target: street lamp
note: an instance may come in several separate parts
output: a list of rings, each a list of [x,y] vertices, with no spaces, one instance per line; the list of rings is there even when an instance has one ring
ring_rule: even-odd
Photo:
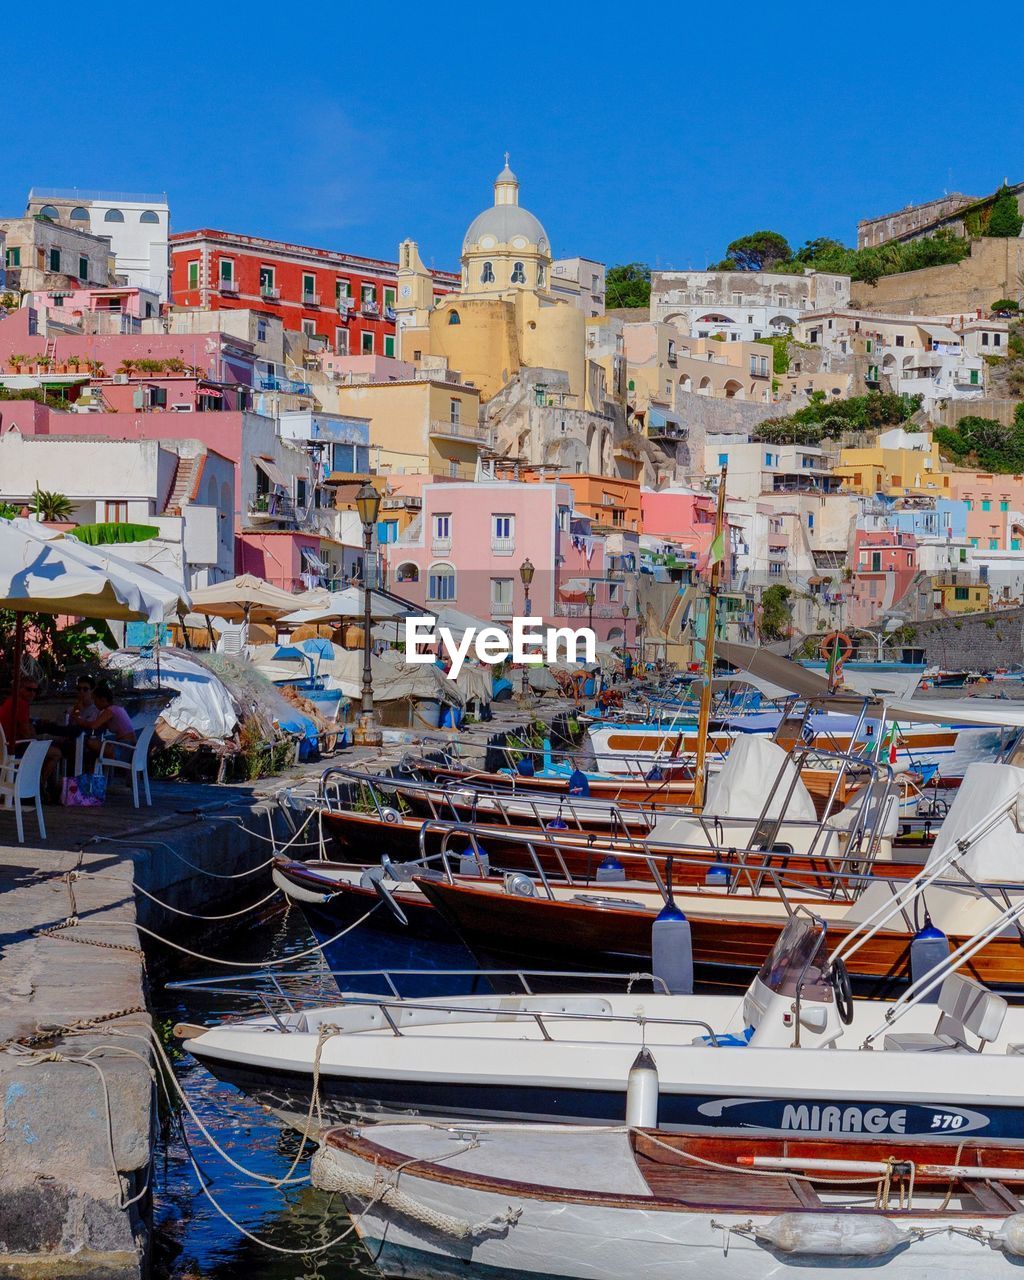
[[[531,615],[530,587],[535,573],[535,567],[527,556],[519,568],[519,574],[524,590],[524,613],[527,618]],[[521,691],[524,699],[528,692],[528,671],[525,662],[522,668],[522,686]]]
[[[584,599],[588,607],[588,628],[593,632],[593,610],[596,599],[596,593],[592,582],[584,595]]]
[[[371,598],[369,566],[373,534],[380,506],[380,495],[373,485],[366,481],[356,496],[355,501],[358,514],[363,527],[364,549],[363,583],[364,597],[363,671],[361,712],[354,734],[354,744],[362,746],[382,746],[382,733],[375,719],[373,695],[371,655]]]

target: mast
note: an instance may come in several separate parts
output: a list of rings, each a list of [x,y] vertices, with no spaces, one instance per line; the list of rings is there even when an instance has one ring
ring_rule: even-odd
[[[727,464],[721,467],[717,499],[715,533],[712,545],[706,630],[704,650],[704,670],[697,730],[697,749],[692,804],[695,809],[700,810],[704,802],[704,776],[713,679],[718,586],[720,573],[720,566],[724,559],[724,544],[719,555],[717,546],[724,537],[724,520],[726,493]]]

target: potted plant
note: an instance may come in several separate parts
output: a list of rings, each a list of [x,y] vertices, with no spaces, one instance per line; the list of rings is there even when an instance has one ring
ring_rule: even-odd
[[[43,523],[64,525],[69,523],[69,518],[73,511],[73,505],[67,496],[55,491],[45,491],[37,488],[34,495],[34,511],[38,519]]]
[[[136,370],[139,362],[133,359],[123,359],[120,364],[117,371],[120,374],[129,375]]]
[[[24,354],[12,353],[8,359],[8,363],[12,368],[15,373],[20,373],[23,366],[29,362],[31,357]]]

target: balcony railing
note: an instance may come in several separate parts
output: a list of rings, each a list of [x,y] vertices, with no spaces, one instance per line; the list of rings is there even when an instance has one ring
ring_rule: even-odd
[[[309,396],[311,392],[310,384],[283,377],[272,376],[259,379],[259,383],[261,390],[275,391],[283,393]]]
[[[303,294],[303,305],[313,307],[319,307],[321,304],[321,296],[319,293],[307,292]]]
[[[296,507],[290,496],[273,493],[258,494],[249,501],[248,510],[250,516],[259,517],[294,523],[296,519]]]
[[[237,280],[221,278],[219,282],[219,289],[222,293],[226,293],[236,295],[239,293],[239,285]]]
[[[339,295],[336,299],[336,304],[339,314],[347,316],[353,308],[354,302],[353,298],[349,295]]]
[[[515,552],[515,542],[514,538],[508,538],[492,537],[491,542],[491,548],[492,554],[499,556],[512,556]]]
[[[451,536],[449,535],[443,537],[433,536],[431,540],[431,549],[433,556],[450,554],[452,546]]]
[[[263,299],[267,300],[276,301],[280,299],[280,289],[273,285],[261,284],[260,289],[260,294]]]
[[[379,317],[380,312],[378,304],[374,301],[364,299],[361,303],[361,311],[364,316],[371,317]]]
[[[515,610],[514,605],[511,601],[495,601],[491,600],[490,612],[492,619],[500,619],[511,618],[514,614]]]
[[[439,437],[471,440],[483,443],[489,443],[491,436],[490,429],[473,423],[455,422],[448,420],[432,420],[430,424],[430,434]]]

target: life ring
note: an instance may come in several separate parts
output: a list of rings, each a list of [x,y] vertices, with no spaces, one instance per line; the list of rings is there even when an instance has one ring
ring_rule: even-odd
[[[822,640],[819,647],[819,655],[828,662],[833,656],[837,647],[840,648],[839,660],[844,663],[848,661],[855,649],[854,643],[846,632],[835,631],[826,635]]]

